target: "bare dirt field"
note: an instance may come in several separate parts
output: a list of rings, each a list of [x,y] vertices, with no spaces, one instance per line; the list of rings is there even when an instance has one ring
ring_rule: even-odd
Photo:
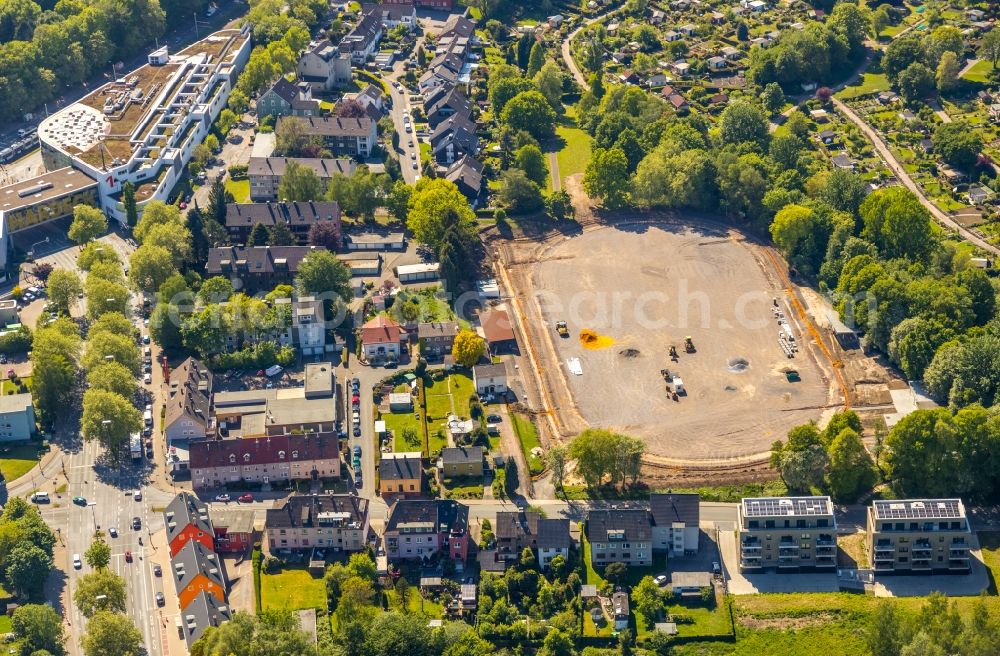
[[[829,399],[829,385],[784,300],[784,292],[757,246],[744,242],[740,235],[697,226],[621,224],[584,231],[520,250],[509,264],[515,293],[522,301],[526,332],[563,432],[571,434],[590,426],[611,428],[645,438],[649,454],[684,460],[712,460],[762,454],[792,426],[819,418]],[[779,326],[772,310],[773,298],[792,321],[792,330],[802,350],[789,360],[778,343]],[[687,394],[671,400],[661,369],[681,377]],[[569,338],[558,338],[554,329],[557,320],[567,321]],[[582,344],[579,333],[587,328],[598,335],[596,343]],[[801,382],[789,382],[784,373],[790,368],[799,372]],[[685,353],[684,337],[691,336],[697,352]],[[679,349],[676,363],[667,354],[671,344]],[[582,375],[573,374],[577,358]]]

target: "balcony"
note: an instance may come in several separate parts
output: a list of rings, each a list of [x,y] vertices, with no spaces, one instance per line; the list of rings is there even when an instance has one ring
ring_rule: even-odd
[[[895,568],[894,562],[892,560],[884,561],[880,561],[876,560],[874,563],[874,570],[884,572],[893,571]]]
[[[886,561],[891,562],[895,560],[895,553],[891,551],[888,552],[884,551],[881,552],[877,551],[874,555],[874,560],[876,563],[880,561]]]
[[[927,558],[921,557],[919,558],[915,556],[912,558],[912,562],[911,569],[914,571],[931,571],[931,560],[928,556]]]
[[[953,558],[955,557],[949,559],[949,570],[956,571],[966,571],[970,569],[970,562],[968,558]]]
[[[880,551],[885,552],[895,553],[895,546],[891,542],[887,541],[881,541],[875,545],[874,549],[876,553]]]
[[[825,547],[836,546],[836,541],[834,537],[829,535],[820,535],[816,541],[816,547]]]
[[[817,556],[815,563],[817,568],[832,568],[836,566],[836,559],[832,556]]]

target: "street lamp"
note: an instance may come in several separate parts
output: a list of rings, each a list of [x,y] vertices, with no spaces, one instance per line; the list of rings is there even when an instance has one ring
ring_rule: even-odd
[[[91,501],[87,504],[92,510],[92,516],[94,524],[94,528],[95,532],[100,528],[96,521],[96,512],[95,508],[97,504],[95,501]]]

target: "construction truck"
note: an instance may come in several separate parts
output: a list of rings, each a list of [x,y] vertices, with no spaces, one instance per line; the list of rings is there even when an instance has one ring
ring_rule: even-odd
[[[565,321],[556,321],[556,330],[560,337],[565,338],[569,336],[567,325]]]
[[[691,353],[695,353],[695,348],[691,337],[687,336],[685,339],[685,348],[686,352]]]

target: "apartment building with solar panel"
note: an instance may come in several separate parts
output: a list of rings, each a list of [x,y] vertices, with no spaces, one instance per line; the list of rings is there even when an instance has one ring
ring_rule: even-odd
[[[962,574],[970,572],[970,553],[972,534],[964,505],[960,499],[913,499],[909,500],[875,500],[867,510],[867,548],[871,566],[876,575],[896,573],[914,574],[919,573],[949,573]]]
[[[836,568],[837,542],[836,522],[832,503],[829,496],[808,496],[804,497],[770,497],[742,499],[739,509],[740,570],[746,572],[770,570],[784,572],[804,570],[831,570]]]

